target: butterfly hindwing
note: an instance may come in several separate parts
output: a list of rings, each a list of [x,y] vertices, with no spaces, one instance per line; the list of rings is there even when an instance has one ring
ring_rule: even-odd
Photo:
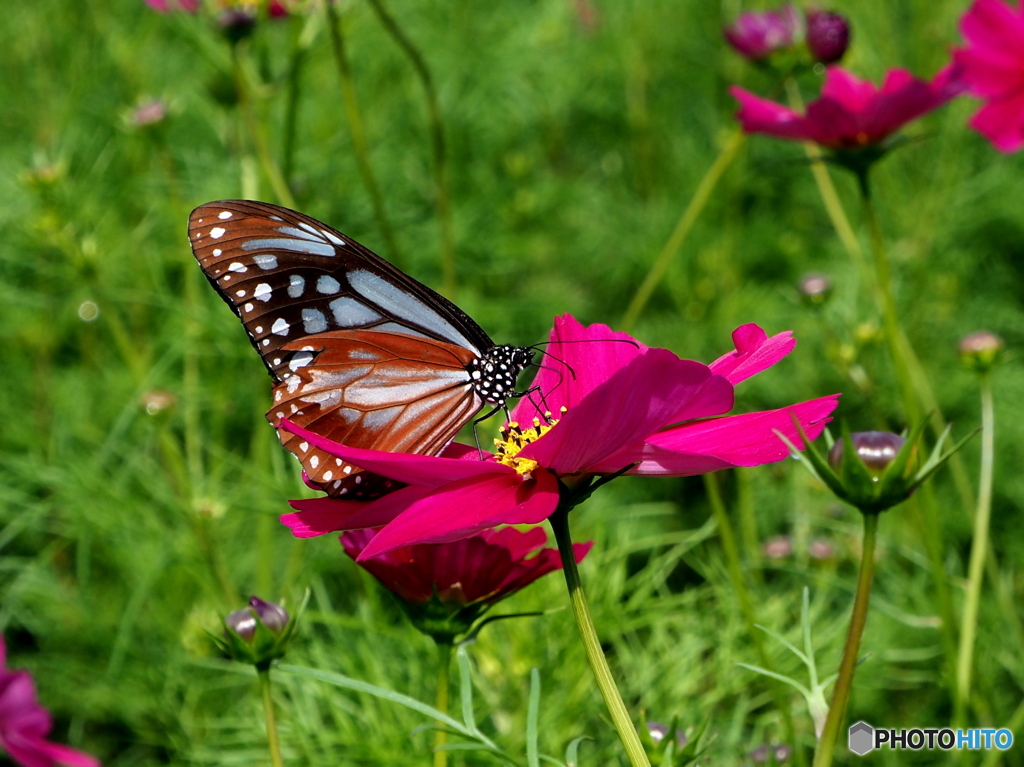
[[[494,345],[483,330],[451,302],[399,270],[347,236],[306,215],[266,203],[230,200],[207,203],[195,209],[189,219],[190,244],[208,279],[241,319],[252,342],[277,383],[292,375],[280,350],[298,339],[330,331],[371,329],[417,335],[466,348],[478,354]]]
[[[274,389],[274,406],[266,415],[276,427],[284,417],[329,440],[354,447],[392,452],[437,453],[454,437],[460,428],[483,404],[469,383],[466,366],[472,359],[470,352],[460,347],[414,336],[372,331],[332,331],[289,344],[281,349],[292,375]],[[360,499],[372,497],[390,489],[381,478],[367,474],[290,433],[279,431],[283,445],[299,458],[309,478],[333,496]]]

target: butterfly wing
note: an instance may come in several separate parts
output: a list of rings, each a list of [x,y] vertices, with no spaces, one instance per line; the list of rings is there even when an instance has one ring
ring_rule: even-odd
[[[211,284],[237,314],[275,382],[274,406],[266,416],[275,426],[286,417],[317,434],[349,446],[397,452],[438,453],[482,405],[465,367],[494,344],[477,324],[445,298],[405,274],[347,236],[304,214],[266,203],[243,201],[216,201],[197,207],[190,216],[189,236],[193,251]],[[388,491],[390,481],[349,465],[290,434],[278,431],[284,445],[299,458],[309,478],[335,497],[370,498]]]
[[[276,427],[284,417],[317,434],[348,446],[392,452],[435,454],[454,438],[461,426],[480,409],[482,401],[471,385],[466,366],[473,357],[462,347],[405,334],[375,331],[334,331],[287,344],[281,351],[289,357],[293,375],[274,389],[274,406],[266,416]],[[361,471],[290,433],[279,431],[283,445],[299,458],[309,478],[334,497],[368,499],[392,489],[390,481]]]
[[[410,334],[471,350],[477,357],[494,343],[473,320],[442,296],[407,275],[349,237],[304,214],[267,203],[231,200],[207,203],[193,210],[189,220],[189,238],[194,253],[211,284],[241,319],[250,339],[277,384],[293,374],[281,349],[298,339],[334,330],[372,330]]]

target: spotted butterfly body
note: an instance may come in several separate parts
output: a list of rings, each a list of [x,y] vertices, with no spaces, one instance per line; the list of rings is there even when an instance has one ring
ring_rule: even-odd
[[[438,454],[485,403],[500,405],[516,394],[516,378],[534,357],[529,348],[496,345],[478,325],[452,303],[343,234],[306,215],[264,202],[216,201],[197,207],[190,216],[189,237],[194,254],[212,285],[238,315],[274,381],[274,404],[266,417],[276,427],[284,417],[320,436],[349,446],[395,452]],[[391,482],[346,463],[292,434],[279,430],[283,445],[298,457],[310,480],[334,497],[365,499],[393,490]]]

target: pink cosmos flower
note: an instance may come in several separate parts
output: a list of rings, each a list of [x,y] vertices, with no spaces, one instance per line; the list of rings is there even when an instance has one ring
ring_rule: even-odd
[[[761,61],[780,49],[792,46],[802,27],[802,18],[800,13],[792,4],[788,3],[777,10],[761,12],[749,11],[741,14],[732,24],[723,30],[727,42],[738,52],[751,61]]]
[[[954,61],[962,70],[962,77],[970,94],[986,100],[986,104],[970,120],[969,125],[988,139],[1000,152],[1014,152],[1024,146],[1024,3],[1015,8],[999,0],[977,0],[961,19],[960,28],[969,45],[954,52]]]
[[[345,551],[384,586],[407,602],[414,604],[426,604],[436,596],[442,605],[453,611],[469,607],[489,606],[524,588],[545,575],[563,567],[557,549],[543,547],[548,537],[540,527],[523,532],[511,526],[498,530],[486,530],[474,536],[450,543],[417,545],[399,548],[359,561],[359,556],[376,535],[376,531],[366,529],[347,532],[340,538]],[[575,561],[581,562],[594,544],[574,544]]]
[[[931,82],[919,80],[903,69],[889,70],[880,89],[869,81],[861,80],[842,68],[833,66],[828,68],[820,98],[808,105],[805,116],[783,105],[759,97],[737,86],[732,86],[729,91],[739,102],[741,107],[737,115],[746,133],[762,133],[785,139],[811,141],[833,149],[853,149],[877,145],[910,121],[939,107],[963,90],[958,67],[948,66],[937,74]]]
[[[152,8],[162,13],[167,13],[175,11],[183,11],[191,13],[197,13],[201,6],[201,0],[145,0],[146,4]]]
[[[708,365],[681,359],[668,350],[648,347],[603,325],[584,327],[568,314],[556,319],[548,352],[571,368],[572,374],[545,366],[534,380],[543,396],[520,398],[496,453],[480,460],[476,449],[453,443],[439,457],[358,449],[334,443],[282,419],[282,427],[343,460],[408,486],[369,503],[322,498],[290,502],[297,511],[281,518],[297,537],[313,537],[337,530],[383,527],[358,557],[360,562],[401,546],[459,540],[481,530],[507,524],[539,524],[557,509],[561,488],[585,482],[594,475],[627,474],[679,476],[779,461],[789,454],[776,429],[799,447],[803,446],[792,419],[796,416],[809,438],[817,438],[837,404],[837,394],[773,411],[721,417],[733,407],[733,385],[775,364],[795,347],[790,331],[769,338],[757,325],[744,325],[732,334],[736,349]]]
[[[62,745],[51,742],[45,739],[52,727],[52,721],[48,712],[38,704],[33,680],[28,671],[10,671],[6,666],[6,651],[3,637],[0,635],[0,749],[22,767],[53,767],[57,765],[66,765],[70,767],[99,767],[100,761],[89,755]]]

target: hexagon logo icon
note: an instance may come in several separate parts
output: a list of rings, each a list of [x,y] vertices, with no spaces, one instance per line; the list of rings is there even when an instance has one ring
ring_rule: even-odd
[[[861,721],[850,726],[848,733],[848,747],[851,752],[860,756],[864,756],[873,750],[873,737],[874,731],[873,727],[865,722]]]

